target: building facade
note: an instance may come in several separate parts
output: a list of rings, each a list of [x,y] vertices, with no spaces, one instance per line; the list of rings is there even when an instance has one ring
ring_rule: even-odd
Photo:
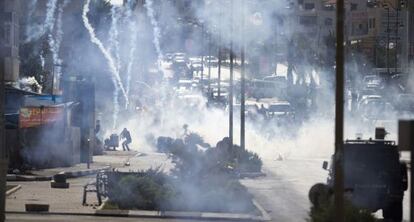
[[[4,64],[5,82],[13,82],[18,80],[19,76],[19,24],[20,2],[19,0],[1,0],[0,3],[0,61]]]

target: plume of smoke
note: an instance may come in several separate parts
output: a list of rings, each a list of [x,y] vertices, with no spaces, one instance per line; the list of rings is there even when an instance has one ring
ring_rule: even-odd
[[[120,48],[119,41],[119,32],[118,25],[121,14],[120,9],[121,8],[116,5],[112,5],[111,10],[111,27],[109,33],[109,51],[110,51],[114,54],[115,58],[116,67],[118,71],[119,73],[121,69],[121,67]]]
[[[55,23],[55,14],[57,6],[57,4],[58,0],[49,0],[46,5],[47,7],[45,23],[45,30],[51,32],[53,31]]]
[[[61,78],[62,72],[62,67],[61,69],[62,61],[59,55],[61,43],[63,39],[63,29],[62,18],[64,10],[64,9],[70,1],[71,0],[64,0],[62,4],[60,4],[57,10],[58,11],[56,23],[56,29],[55,38],[53,38],[53,33],[49,33],[49,43],[51,48],[54,66],[55,74],[57,79]]]
[[[119,44],[119,35],[118,24],[120,16],[120,14],[119,7],[113,4],[111,8],[111,25],[109,33],[109,49],[108,49],[114,56],[114,58],[116,65],[117,72],[120,73],[121,69],[120,47]],[[119,95],[119,87],[115,87],[113,94],[114,111],[113,114],[113,129],[114,127],[115,129],[118,118],[118,116],[120,109],[118,101]],[[126,94],[128,95],[127,91]],[[124,105],[127,106],[127,104]]]
[[[155,15],[153,7],[153,1],[151,0],[147,0],[145,4],[145,6],[147,10],[147,14],[150,19],[151,23],[153,27],[153,33],[154,37],[153,39],[153,43],[155,47],[158,59],[157,64],[158,64],[158,68],[161,72],[161,69],[162,71],[161,64],[163,58],[163,54],[160,45],[161,32],[157,21],[155,17]]]
[[[55,40],[53,37],[53,32],[55,24],[55,16],[57,5],[58,0],[49,0],[46,5],[47,7],[45,23],[45,27],[44,29],[49,32],[48,37],[48,43],[53,56],[53,70],[55,67],[56,63],[58,59],[58,50],[56,46]]]
[[[128,104],[128,97],[124,88],[119,74],[119,70],[117,69],[116,64],[114,60],[109,51],[105,48],[103,44],[97,37],[94,29],[90,23],[88,18],[87,15],[89,12],[90,0],[87,0],[84,5],[82,17],[85,28],[88,30],[90,37],[91,42],[95,44],[100,50],[101,51],[108,62],[109,67],[112,74],[112,80],[114,83],[115,89],[113,90],[117,93],[114,93],[114,106],[119,107],[118,101],[118,97],[117,95],[118,91],[121,91],[124,97],[126,104]],[[113,122],[113,127],[115,127],[117,123],[117,117],[118,113],[117,108],[114,109],[113,118],[114,124]]]
[[[42,87],[35,78],[36,77],[25,77],[19,80],[20,88],[24,90],[31,91],[38,93],[42,93]]]
[[[42,69],[43,71],[45,67],[45,59],[43,54],[43,50],[42,50],[39,55]]]

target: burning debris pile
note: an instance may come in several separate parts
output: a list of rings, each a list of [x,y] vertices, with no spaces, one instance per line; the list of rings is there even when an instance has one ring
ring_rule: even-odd
[[[160,151],[171,154],[175,167],[170,174],[163,173],[158,169],[152,169],[136,173],[117,173],[117,178],[112,179],[111,190],[109,194],[109,206],[115,205],[121,209],[163,210],[186,211],[231,212],[236,213],[255,213],[255,208],[251,196],[235,177],[235,173],[240,171],[251,172],[260,172],[262,164],[261,160],[256,154],[243,150],[235,145],[231,150],[228,145],[228,137],[221,140],[214,149],[208,144],[203,142],[203,138],[193,133],[188,135],[183,139],[176,139],[165,137],[158,138],[158,147]]]

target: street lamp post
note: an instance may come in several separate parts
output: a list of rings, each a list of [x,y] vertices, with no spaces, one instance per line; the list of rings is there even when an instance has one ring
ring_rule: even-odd
[[[398,42],[399,26],[399,4],[397,4],[396,9],[396,19],[395,36],[395,52],[394,56],[395,62],[395,67],[394,72],[397,73],[398,61]]]
[[[208,47],[208,88],[207,92],[210,93],[211,89],[211,49],[212,45],[211,40],[211,32],[209,36]]]
[[[231,20],[230,23],[230,74],[229,93],[229,131],[230,147],[233,148],[233,77],[234,73],[233,66],[234,59],[233,46],[233,19],[233,0],[231,0],[230,5]]]
[[[389,53],[390,36],[390,9],[388,5],[387,6],[387,38],[386,55],[386,61],[387,73],[390,74],[390,70]]]
[[[202,51],[201,54],[201,82],[203,85],[204,73],[204,52],[205,48],[204,39],[204,23],[201,23],[201,39],[202,37],[201,43],[202,41],[201,46]]]
[[[220,44],[221,44],[220,40],[219,38],[218,45],[219,43],[218,52],[218,81],[217,79],[218,87],[217,85],[218,89],[218,99],[220,99],[221,93],[221,68],[222,58],[221,60],[222,49]]]
[[[245,150],[245,46],[243,34],[244,34],[245,18],[244,12],[245,6],[245,0],[243,0],[242,5],[243,15],[241,20],[242,22],[240,30],[241,30],[242,41],[241,42],[241,94],[241,98],[240,117],[240,145],[241,149]]]
[[[5,140],[5,125],[4,112],[5,104],[4,106],[5,96],[5,87],[4,80],[5,73],[4,62],[4,57],[0,56],[0,222],[5,221],[5,210],[6,184],[7,160],[7,156]]]

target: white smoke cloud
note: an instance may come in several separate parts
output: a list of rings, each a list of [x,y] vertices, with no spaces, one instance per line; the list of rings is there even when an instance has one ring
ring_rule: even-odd
[[[132,1],[130,0],[126,3],[128,3],[126,11],[126,16],[129,20],[129,30],[131,34],[130,41],[129,61],[128,61],[126,73],[126,92],[129,96],[130,87],[131,83],[131,74],[133,66],[133,64],[135,60],[135,55],[137,47],[138,26],[137,22],[137,18],[133,13],[132,5]]]
[[[153,36],[154,34],[153,43],[154,44],[157,54],[158,58],[157,65],[158,63],[158,68],[161,72],[161,69],[162,71],[161,64],[163,57],[163,53],[161,49],[160,43],[161,33],[160,26],[159,28],[158,22],[155,17],[155,13],[153,7],[153,2],[152,0],[148,0],[145,2],[145,6],[147,10],[147,14],[150,19],[151,23],[153,27]]]

